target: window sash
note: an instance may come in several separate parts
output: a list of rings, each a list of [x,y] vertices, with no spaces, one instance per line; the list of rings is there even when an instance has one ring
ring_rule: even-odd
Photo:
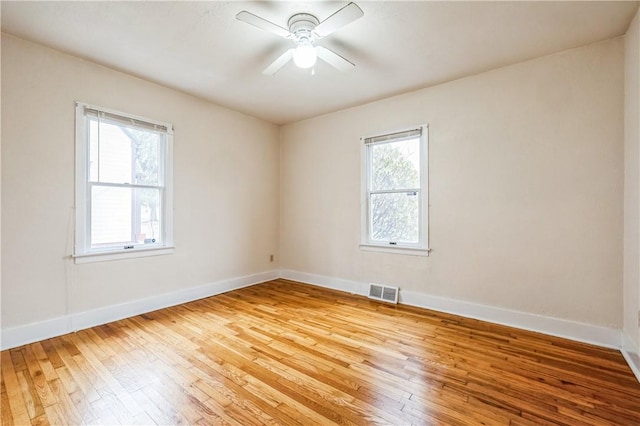
[[[421,218],[421,212],[422,194],[420,190],[413,191],[393,191],[371,192],[369,194],[368,201],[369,215],[368,241],[377,244],[382,244],[392,246],[412,246],[420,244],[420,235],[422,227]],[[417,229],[417,241],[411,241],[401,238],[376,238],[374,234],[375,227],[374,220],[374,202],[373,200],[375,195],[408,195],[411,194],[417,198],[416,202],[418,209],[416,221]]]
[[[165,133],[157,132],[153,130],[140,127],[127,126],[126,123],[122,123],[115,121],[104,120],[87,115],[87,140],[87,161],[88,179],[90,182],[109,183],[130,183],[136,179],[132,172],[128,179],[123,182],[114,182],[107,179],[103,179],[100,174],[102,161],[101,144],[101,130],[100,126],[104,123],[113,125],[121,129],[126,128],[149,133],[156,133],[162,137],[156,142],[158,146],[158,156],[157,175],[156,177],[158,182],[157,186],[164,186],[165,172],[165,165],[167,153],[166,146],[167,137],[172,135]],[[92,123],[97,123],[97,138],[95,139],[97,143],[95,155],[92,152],[91,138],[92,134]],[[93,157],[97,160],[97,177],[92,179],[91,174],[92,170],[90,164]],[[130,148],[133,150],[133,146]]]
[[[88,182],[87,191],[87,214],[86,219],[88,223],[87,230],[87,251],[102,251],[116,249],[124,249],[124,245],[129,249],[138,246],[142,246],[147,248],[156,247],[163,247],[166,239],[164,221],[165,223],[165,191],[164,187],[144,185],[117,184],[107,183]],[[128,232],[131,238],[124,241],[114,241],[102,243],[95,243],[93,239],[94,230],[93,213],[94,213],[93,192],[94,188],[119,188],[131,190],[132,198],[128,206],[131,219]],[[135,231],[139,224],[141,232],[142,228],[142,221],[138,224],[134,222],[134,216],[136,216],[133,211],[135,198],[133,196],[137,189],[149,189],[158,191],[158,217],[159,215],[158,225],[159,231],[155,242],[138,242],[135,237]]]

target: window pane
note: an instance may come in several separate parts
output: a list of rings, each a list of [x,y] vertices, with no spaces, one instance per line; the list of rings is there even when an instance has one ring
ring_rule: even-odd
[[[371,241],[410,243],[418,243],[419,239],[419,196],[416,192],[400,193],[371,194]]]
[[[161,190],[153,188],[135,189],[134,207],[136,210],[136,227],[137,242],[146,244],[161,243],[162,241],[161,215],[162,211],[161,206]]]
[[[135,129],[126,129],[125,131],[131,139],[133,146],[133,154],[135,161],[135,183],[141,185],[150,185],[157,186],[164,185],[160,178],[160,169],[161,165],[160,156],[163,147],[164,135],[155,132]]]
[[[387,190],[416,188],[420,188],[420,139],[416,138],[403,141],[371,145],[371,190]]]
[[[109,245],[123,245],[132,243],[132,213],[131,209],[132,191],[130,188],[124,188],[93,186],[91,194],[91,246],[95,247]]]
[[[150,244],[162,242],[160,221],[161,207],[160,189],[150,188],[131,188],[109,187],[93,185],[91,195],[91,247],[120,246],[131,244]]]
[[[163,135],[152,131],[137,129],[107,122],[102,122],[92,119],[89,126],[90,152],[89,176],[91,182],[125,183],[157,186],[162,185],[160,178],[160,157],[164,139]]]

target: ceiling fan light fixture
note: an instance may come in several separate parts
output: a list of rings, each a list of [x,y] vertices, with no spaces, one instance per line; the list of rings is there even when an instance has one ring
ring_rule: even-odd
[[[297,67],[305,69],[312,68],[316,63],[318,57],[329,64],[341,71],[351,70],[355,65],[343,57],[329,49],[322,46],[313,47],[316,41],[327,36],[346,25],[362,17],[364,13],[356,4],[351,2],[321,22],[313,15],[309,13],[297,13],[291,16],[288,21],[288,29],[280,26],[272,22],[246,11],[240,11],[235,18],[244,22],[292,41],[296,45],[283,53],[262,72],[265,75],[273,75],[281,69],[292,59]]]
[[[294,62],[299,68],[309,68],[315,65],[317,58],[316,50],[313,46],[308,44],[300,45],[295,49],[293,56]]]

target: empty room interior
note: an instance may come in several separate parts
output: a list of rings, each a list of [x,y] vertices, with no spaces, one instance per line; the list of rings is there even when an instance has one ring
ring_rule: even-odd
[[[637,1],[358,2],[113,2],[1,1],[1,424],[405,425],[640,425],[640,19]]]

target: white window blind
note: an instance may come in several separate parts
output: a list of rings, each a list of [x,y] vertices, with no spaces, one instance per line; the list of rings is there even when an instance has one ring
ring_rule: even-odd
[[[104,121],[125,126],[129,126],[161,132],[167,133],[172,132],[173,128],[169,129],[168,124],[162,124],[146,121],[142,119],[125,116],[116,113],[98,110],[94,108],[86,106],[83,106],[84,113],[86,116],[98,118]]]
[[[422,128],[415,129],[399,132],[378,136],[365,138],[364,141],[365,144],[369,144],[382,143],[392,141],[398,142],[406,140],[411,139],[419,138],[422,134]]]

